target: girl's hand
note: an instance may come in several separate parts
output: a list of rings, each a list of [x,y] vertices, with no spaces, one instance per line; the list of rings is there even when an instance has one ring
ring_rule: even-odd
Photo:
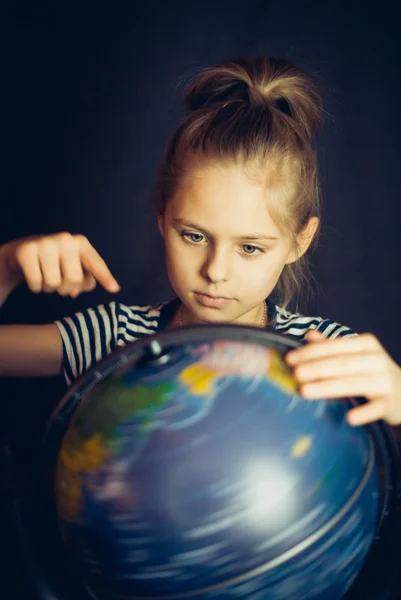
[[[0,271],[4,277],[3,286],[9,285],[13,287],[25,279],[30,290],[35,293],[43,292],[48,293],[56,292],[63,296],[77,297],[80,293],[94,290],[97,281],[109,292],[119,292],[119,285],[112,275],[104,261],[90,243],[87,238],[82,235],[73,235],[69,233],[58,233],[53,235],[39,236],[34,236],[7,243],[0,248]]]
[[[401,424],[401,369],[391,358],[373,334],[363,334],[359,336],[328,339],[318,332],[310,330],[305,338],[310,343],[287,353],[285,361],[294,369],[294,374],[299,383],[302,396],[309,399],[332,399],[359,396],[366,398],[367,403],[352,409],[347,413],[347,419],[350,425],[363,425],[382,418],[391,425]]]

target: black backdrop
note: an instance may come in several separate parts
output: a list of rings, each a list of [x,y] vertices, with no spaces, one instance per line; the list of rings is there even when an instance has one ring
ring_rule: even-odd
[[[318,139],[324,207],[323,227],[319,250],[313,255],[313,269],[319,288],[307,305],[308,312],[330,317],[359,331],[373,331],[397,361],[401,364],[400,199],[400,38],[401,30],[399,2],[315,1],[206,0],[193,2],[154,2],[18,2],[10,3],[2,22],[5,37],[3,91],[8,107],[3,114],[8,133],[1,205],[0,243],[24,235],[65,230],[86,234],[106,260],[122,286],[119,298],[126,303],[149,303],[169,298],[170,291],[163,267],[163,250],[149,201],[154,175],[169,134],[182,116],[182,82],[198,68],[233,56],[263,54],[287,57],[303,66],[315,79],[323,93],[327,113],[325,125]],[[26,463],[50,412],[64,391],[62,380],[1,380],[2,407],[1,427],[6,455],[12,453],[6,464]],[[111,298],[101,288],[74,301],[54,296],[32,295],[23,286],[12,295],[0,313],[1,323],[47,322]],[[15,469],[7,473],[15,478]]]

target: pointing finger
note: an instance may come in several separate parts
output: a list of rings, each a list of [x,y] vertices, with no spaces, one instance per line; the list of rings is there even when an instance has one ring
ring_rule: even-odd
[[[94,248],[88,242],[83,245],[81,252],[81,258],[82,264],[85,270],[92,274],[95,279],[108,291],[113,292],[118,292],[120,288],[119,284],[111,273],[106,263]]]

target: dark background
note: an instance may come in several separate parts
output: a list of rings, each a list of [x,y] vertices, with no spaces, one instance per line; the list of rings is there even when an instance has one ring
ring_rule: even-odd
[[[318,140],[323,198],[323,225],[319,249],[313,254],[313,271],[319,285],[314,298],[306,303],[305,311],[334,319],[360,332],[374,332],[396,360],[401,364],[401,293],[400,123],[401,27],[399,2],[358,2],[207,0],[186,2],[38,2],[9,2],[3,20],[3,95],[8,107],[3,111],[6,153],[1,204],[0,243],[25,235],[66,230],[85,234],[106,260],[121,285],[120,300],[129,304],[151,303],[172,297],[163,267],[163,251],[149,199],[154,177],[170,132],[184,115],[181,84],[199,68],[238,55],[265,54],[289,58],[307,70],[320,87],[325,103],[326,121]],[[27,464],[49,414],[65,390],[62,380],[9,380],[0,381],[5,479],[13,487],[21,466]],[[111,299],[101,288],[74,301],[56,296],[32,295],[23,285],[11,296],[0,312],[1,323],[48,322],[86,307]]]

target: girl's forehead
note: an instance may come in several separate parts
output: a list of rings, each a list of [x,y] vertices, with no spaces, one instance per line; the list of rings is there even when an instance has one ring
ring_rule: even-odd
[[[194,185],[212,185],[213,183],[225,181],[228,175],[230,179],[227,183],[234,180],[238,183],[245,183],[252,184],[252,178],[250,175],[249,168],[242,164],[234,162],[233,160],[221,161],[213,161],[212,160],[194,163],[192,160],[187,164],[186,168],[181,178],[183,186]]]
[[[187,227],[200,230],[205,233],[218,237],[237,238],[263,237],[268,238],[277,239],[281,237],[281,233],[265,207],[260,210],[256,209],[244,211],[231,206],[230,210],[224,210],[219,203],[208,203],[206,207],[204,203],[199,203],[195,201],[191,203],[172,205],[167,209],[167,218],[170,217],[171,224],[176,227]]]
[[[278,236],[279,232],[269,210],[269,196],[274,193],[255,180],[251,179],[243,168],[235,165],[212,165],[204,168],[196,169],[188,173],[168,206],[169,212],[174,219],[181,219],[202,225],[239,233],[252,230],[265,232],[265,235],[274,235]]]
[[[237,203],[239,208],[249,200],[254,201],[264,199],[265,195],[265,191],[262,185],[251,181],[241,168],[233,166],[220,166],[191,170],[184,176],[177,192],[176,197],[180,204],[192,203],[196,200],[198,204],[208,204],[208,202],[214,202],[217,209],[219,201]]]

